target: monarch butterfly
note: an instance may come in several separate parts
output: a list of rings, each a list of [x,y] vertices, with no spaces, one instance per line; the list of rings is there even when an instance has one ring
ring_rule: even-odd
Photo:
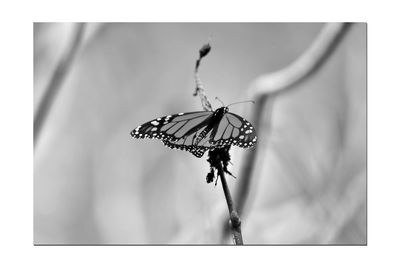
[[[173,149],[179,149],[188,151],[197,157],[201,158],[206,151],[233,145],[245,148],[251,147],[255,145],[257,140],[255,129],[250,123],[240,116],[230,112],[228,106],[224,106],[213,111],[204,111],[181,113],[160,117],[139,126],[131,132],[131,136],[135,138],[140,138],[161,139],[164,145]]]

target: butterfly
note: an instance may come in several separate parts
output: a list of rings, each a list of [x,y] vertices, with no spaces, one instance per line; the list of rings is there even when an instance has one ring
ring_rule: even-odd
[[[254,146],[257,140],[256,132],[254,128],[250,123],[240,116],[230,112],[228,106],[224,106],[212,111],[201,111],[175,114],[157,118],[138,126],[131,132],[131,136],[135,138],[141,138],[160,139],[168,148],[185,150],[200,158],[208,150],[212,150],[225,147],[232,145],[247,148]]]

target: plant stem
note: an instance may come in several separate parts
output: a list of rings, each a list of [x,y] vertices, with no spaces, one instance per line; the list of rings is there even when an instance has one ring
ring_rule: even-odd
[[[241,230],[241,221],[238,213],[234,205],[232,197],[230,193],[229,188],[226,181],[224,169],[222,164],[222,160],[217,155],[217,161],[216,165],[218,172],[217,176],[221,176],[221,181],[227,204],[229,213],[230,223],[235,245],[243,245],[243,240]],[[200,79],[198,72],[201,61],[201,59],[207,55],[211,49],[210,44],[206,44],[200,49],[199,54],[200,54],[195,67],[195,81],[196,87],[195,91],[193,95],[200,97],[202,106],[204,110],[208,111],[212,111],[212,107],[206,96],[205,91]]]
[[[227,184],[224,171],[220,160],[219,160],[217,165],[218,171],[218,175],[220,176],[221,182],[225,196],[228,208],[230,220],[230,223],[232,231],[234,242],[237,245],[243,245],[243,240],[241,230],[241,221],[238,212],[237,212],[232,199],[229,188]]]
[[[200,54],[198,60],[196,61],[195,72],[195,82],[196,86],[195,91],[192,96],[198,96],[200,97],[202,106],[204,110],[208,111],[212,111],[212,107],[206,96],[204,88],[200,80],[199,74],[198,72],[201,61],[201,59],[207,55],[211,49],[210,45],[206,43],[200,50]],[[204,50],[208,50],[205,53]]]

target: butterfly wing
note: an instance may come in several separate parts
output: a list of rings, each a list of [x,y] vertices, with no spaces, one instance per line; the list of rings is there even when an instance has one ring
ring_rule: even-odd
[[[208,148],[207,146],[202,146],[194,145],[194,141],[198,135],[208,124],[211,116],[213,112],[209,111],[201,111],[197,112],[181,113],[158,118],[143,124],[134,129],[131,133],[131,136],[135,138],[148,138],[152,139],[154,138],[161,139],[165,145],[171,148],[175,148],[189,151],[198,157],[201,157]]]
[[[240,116],[233,113],[227,112],[222,118],[218,125],[214,126],[209,141],[212,146],[218,147],[222,147],[230,145],[240,146],[238,147],[246,148],[254,146],[257,140],[256,132],[254,128],[250,123]]]
[[[181,113],[158,118],[143,124],[134,129],[131,133],[132,137],[137,138],[161,139],[164,145],[173,149],[187,150],[197,157],[202,157],[207,150],[233,145],[245,148],[251,147],[255,145],[257,138],[254,127],[247,121],[243,118],[233,113],[228,112],[224,114],[220,121],[214,125],[212,129],[196,144],[195,140],[209,125],[213,112],[211,111],[201,111],[197,112]]]
[[[185,135],[181,138],[173,142],[166,140],[163,141],[164,145],[170,148],[184,150],[188,151],[200,159],[206,151],[213,148],[209,141],[211,134],[210,130],[204,138],[202,138],[196,145],[196,139],[200,134],[208,125],[208,121],[201,127],[194,127]]]
[[[167,141],[163,141],[165,145],[173,149],[178,149],[185,150],[190,152],[197,157],[202,157],[205,152],[210,149],[213,149],[213,146],[209,143],[211,132],[211,131],[202,139],[201,139],[199,143],[195,144],[196,137],[208,126],[205,126],[200,128],[188,135],[174,142]]]

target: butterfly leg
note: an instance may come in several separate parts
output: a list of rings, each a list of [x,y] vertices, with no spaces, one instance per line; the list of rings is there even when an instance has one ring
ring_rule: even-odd
[[[215,183],[215,188],[217,186],[217,182],[219,177],[219,175],[217,175]]]

